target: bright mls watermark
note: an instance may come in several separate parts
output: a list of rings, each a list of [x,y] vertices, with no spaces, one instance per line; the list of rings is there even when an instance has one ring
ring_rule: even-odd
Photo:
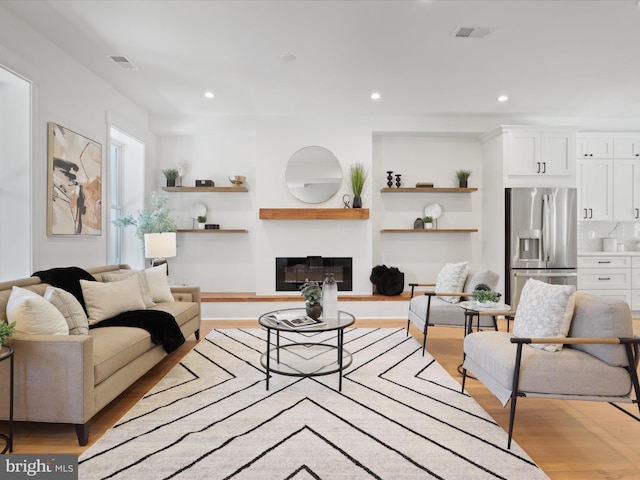
[[[55,480],[78,480],[78,459],[77,455],[28,455],[12,454],[0,456],[0,478],[4,480],[40,479]]]

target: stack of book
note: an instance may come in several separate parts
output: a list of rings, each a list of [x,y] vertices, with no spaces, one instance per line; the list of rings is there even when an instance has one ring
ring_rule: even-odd
[[[325,325],[324,321],[314,319],[302,313],[278,312],[266,315],[266,318],[277,325],[283,325],[292,329],[302,329]]]

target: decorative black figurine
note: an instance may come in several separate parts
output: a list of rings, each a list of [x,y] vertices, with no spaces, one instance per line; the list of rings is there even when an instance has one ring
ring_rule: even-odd
[[[393,185],[393,171],[387,171],[387,184],[390,189]]]
[[[395,175],[396,179],[396,187],[398,187],[398,189],[401,185],[401,174],[397,174]]]

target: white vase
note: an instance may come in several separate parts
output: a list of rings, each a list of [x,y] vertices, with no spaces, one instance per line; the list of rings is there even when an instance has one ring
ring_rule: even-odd
[[[198,223],[198,229],[205,229],[205,223]]]
[[[425,222],[424,227],[426,229],[432,229],[433,227],[433,223],[431,222]]]

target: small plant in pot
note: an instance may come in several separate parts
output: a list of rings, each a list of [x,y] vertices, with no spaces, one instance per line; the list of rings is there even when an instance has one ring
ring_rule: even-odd
[[[496,292],[489,290],[474,290],[472,293],[472,298],[480,304],[485,306],[489,306],[496,302],[498,302],[500,298],[500,294]]]
[[[318,282],[306,279],[301,288],[301,295],[305,298],[306,314],[310,317],[317,320],[322,315],[322,307],[321,302],[322,290]]]
[[[207,220],[207,217],[205,216],[198,216],[197,218],[198,224],[198,228],[201,229],[205,229],[205,225]]]
[[[429,229],[433,228],[433,218],[429,216],[427,216],[423,218],[424,223],[424,227],[425,229]]]
[[[162,170],[162,172],[166,179],[166,186],[169,187],[174,187],[176,183],[176,180],[179,176],[179,171],[180,170],[171,168],[172,169],[168,169]]]
[[[15,329],[16,321],[10,324],[4,321],[0,320],[0,346],[4,345],[7,338],[11,337],[15,333]]]
[[[462,169],[455,172],[457,178],[459,183],[459,187],[462,188],[467,188],[468,186],[468,179],[471,175],[473,173],[469,170],[467,170]]]
[[[367,176],[367,172],[363,164],[357,163],[350,167],[350,176],[351,184],[354,196],[353,203],[353,208],[362,208],[362,194],[364,186]]]

